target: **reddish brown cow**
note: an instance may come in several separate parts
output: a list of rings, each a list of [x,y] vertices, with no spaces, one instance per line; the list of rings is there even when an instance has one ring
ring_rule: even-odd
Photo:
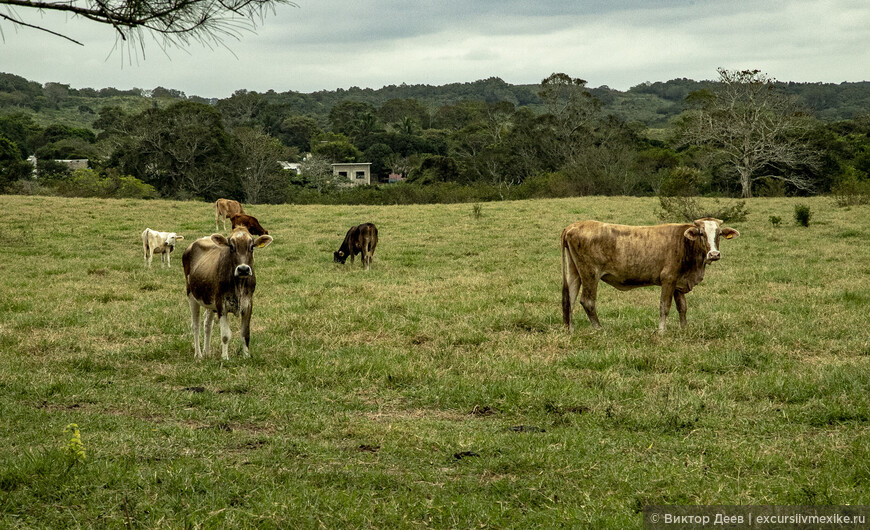
[[[238,228],[245,228],[253,236],[268,235],[268,231],[263,228],[255,217],[245,214],[235,214],[231,216],[232,230],[234,231]]]
[[[218,221],[223,218],[223,228],[226,232],[226,220],[231,218],[234,214],[243,214],[244,212],[242,206],[238,201],[220,198],[215,202],[216,214],[215,220],[216,224],[216,230],[219,230]]]
[[[253,249],[267,247],[273,240],[272,236],[264,235],[254,238],[245,230],[235,230],[229,238],[217,233],[197,240],[183,252],[182,260],[186,282],[186,289],[191,311],[191,322],[195,354],[196,358],[203,358],[203,351],[208,355],[211,332],[215,314],[219,319],[222,344],[222,360],[228,360],[228,345],[231,335],[228,319],[228,312],[240,315],[244,357],[249,357],[250,320],[252,313],[252,300],[256,285],[253,263]],[[201,308],[206,309],[203,320],[204,330],[204,347],[200,350],[199,335],[199,314]]]
[[[663,332],[673,298],[679,312],[681,327],[685,327],[687,306],[685,295],[703,280],[706,265],[721,258],[719,247],[720,235],[729,240],[740,236],[737,230],[721,226],[721,219],[703,218],[687,224],[668,224],[652,226],[630,226],[604,223],[596,221],[582,221],[570,225],[562,231],[561,244],[563,275],[562,304],[564,325],[573,332],[572,313],[579,290],[580,302],[593,326],[601,328],[595,306],[599,279],[621,290],[628,290],[639,287],[656,285],[661,286],[659,333]]]
[[[371,223],[365,223],[353,227],[349,229],[343,242],[338,251],[334,252],[334,262],[344,264],[349,256],[353,264],[356,254],[361,253],[361,260],[366,270],[370,269],[372,261],[373,254],[378,242],[378,231],[375,225]]]

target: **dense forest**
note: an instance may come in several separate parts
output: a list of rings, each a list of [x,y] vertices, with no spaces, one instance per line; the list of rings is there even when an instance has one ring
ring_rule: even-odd
[[[401,84],[375,89],[352,88],[310,93],[239,90],[226,99],[206,99],[171,89],[72,88],[62,83],[38,83],[0,72],[0,191],[8,193],[46,193],[63,195],[157,197],[212,200],[220,195],[248,202],[369,202],[392,203],[489,200],[598,194],[620,195],[689,194],[732,196],[838,193],[864,196],[870,184],[870,82],[832,84],[774,82],[757,71],[721,72],[719,81],[678,80],[640,84],[624,92],[605,87],[589,88],[583,80],[555,73],[537,85],[511,85],[497,78],[438,86]],[[330,166],[334,162],[371,162],[374,185],[351,189],[334,180]],[[775,135],[766,135],[753,160],[729,139],[742,134],[741,143],[758,142],[754,132],[760,114]],[[87,159],[89,167],[72,170],[59,160]],[[278,161],[300,162],[300,172],[283,170]],[[720,128],[698,128],[717,122]],[[400,184],[385,184],[390,176]]]

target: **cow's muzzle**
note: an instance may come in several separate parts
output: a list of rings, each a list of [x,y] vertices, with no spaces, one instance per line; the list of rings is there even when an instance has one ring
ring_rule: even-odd
[[[711,262],[720,260],[721,256],[720,252],[715,250],[712,250],[708,252],[707,256],[707,260]]]
[[[254,273],[251,267],[247,265],[238,265],[235,270],[235,277],[245,278],[249,277]]]

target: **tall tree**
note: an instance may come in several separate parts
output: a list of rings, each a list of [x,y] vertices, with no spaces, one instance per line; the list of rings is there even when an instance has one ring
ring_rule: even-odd
[[[802,167],[816,167],[818,155],[808,148],[805,139],[810,129],[810,123],[805,112],[794,98],[778,90],[773,79],[758,70],[727,70],[719,67],[719,83],[710,90],[695,91],[686,100],[695,107],[688,112],[680,125],[680,142],[684,145],[692,144],[706,147],[736,174],[744,198],[752,197],[752,183],[765,178],[780,179],[802,190],[811,189],[812,182],[805,172],[796,170]]]
[[[151,109],[127,119],[123,131],[119,136],[121,140],[114,149],[111,163],[118,166],[124,173],[130,174],[154,186],[165,196],[198,196],[210,201],[221,195],[235,196],[239,194],[236,177],[240,158],[230,137],[224,129],[220,113],[210,106],[183,100],[164,109]]]
[[[16,8],[30,8],[35,16],[44,11],[60,12],[99,23],[111,25],[123,41],[139,42],[146,33],[161,37],[164,45],[186,46],[193,40],[209,45],[221,45],[227,37],[239,38],[243,32],[255,30],[259,21],[281,4],[296,5],[289,0],[0,0],[0,4]],[[81,43],[60,32],[27,21],[10,8],[0,14],[0,18],[16,26],[32,28],[63,38],[80,45]]]
[[[539,94],[547,109],[546,117],[549,122],[549,127],[553,134],[552,140],[549,144],[551,155],[558,158],[565,164],[572,165],[582,161],[584,151],[592,142],[595,122],[600,118],[601,103],[586,88],[586,80],[573,78],[563,73],[554,73],[542,81]]]
[[[239,150],[244,166],[240,179],[241,188],[245,196],[245,202],[253,204],[268,202],[274,203],[283,201],[287,179],[278,161],[286,158],[287,148],[282,145],[280,141],[268,135],[257,129],[242,127],[234,132],[239,144]]]
[[[344,100],[333,106],[329,113],[328,118],[332,132],[344,134],[349,137],[354,137],[356,133],[355,129],[363,115],[375,115],[376,111],[371,104],[348,100]]]

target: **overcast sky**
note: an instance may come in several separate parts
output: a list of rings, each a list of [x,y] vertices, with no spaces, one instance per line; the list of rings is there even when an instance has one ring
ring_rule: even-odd
[[[89,21],[22,8],[14,10],[21,19],[68,35],[85,44],[81,47],[54,36],[0,21],[0,71],[19,75],[33,81],[66,83],[75,88],[172,88],[203,97],[228,97],[237,89],[310,92],[355,86],[375,88],[400,83],[440,85],[496,77],[513,84],[537,83],[555,71],[586,79],[590,88],[605,85],[622,90],[646,81],[666,81],[674,78],[715,79],[717,67],[759,69],[780,81],[833,82],[870,80],[870,1],[866,0],[450,0],[428,1],[398,0],[294,0],[299,7],[281,6],[253,32],[226,43],[226,48],[209,49],[198,44],[164,51],[155,41],[145,40],[145,57],[131,58],[130,48],[117,48],[115,33],[110,27]]]

